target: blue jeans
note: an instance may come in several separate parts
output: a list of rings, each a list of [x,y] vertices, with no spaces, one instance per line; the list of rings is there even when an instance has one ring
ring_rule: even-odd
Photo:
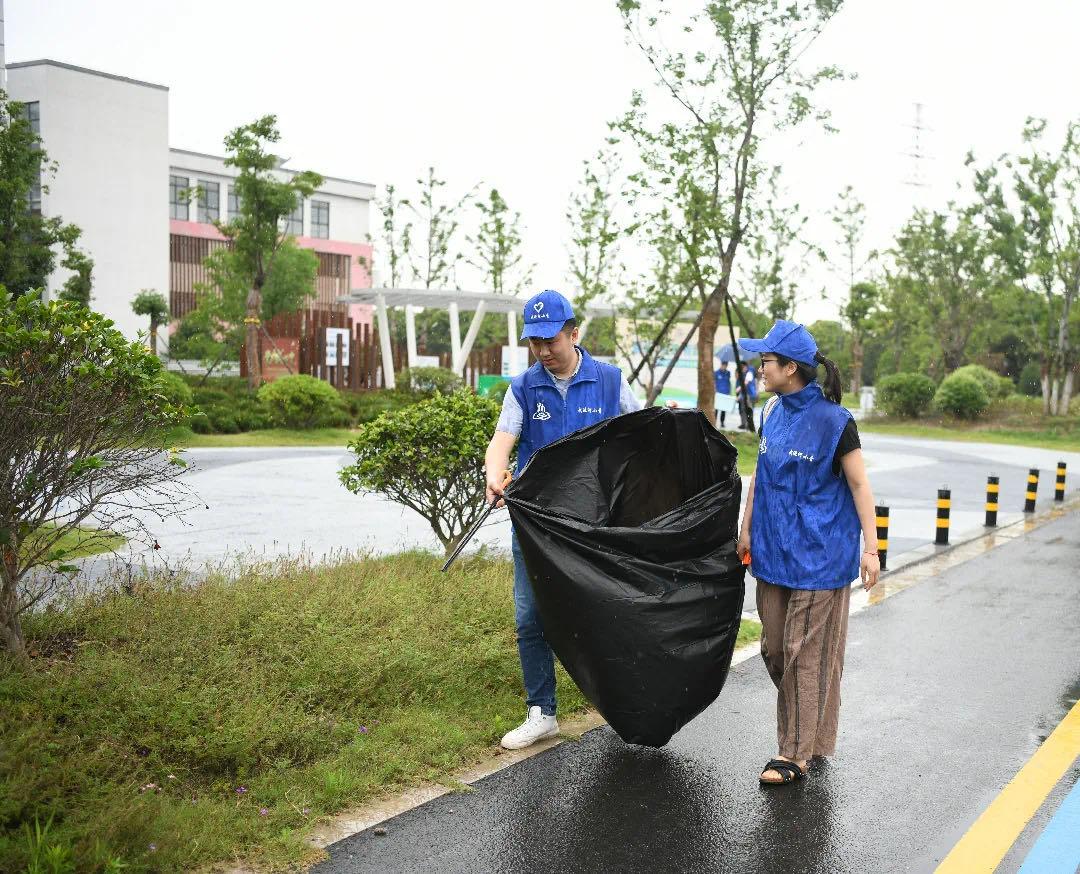
[[[515,531],[512,535],[512,552],[514,568],[514,596],[516,635],[528,707],[539,706],[544,715],[554,715],[556,711],[556,684],[553,653],[544,636],[540,614]]]

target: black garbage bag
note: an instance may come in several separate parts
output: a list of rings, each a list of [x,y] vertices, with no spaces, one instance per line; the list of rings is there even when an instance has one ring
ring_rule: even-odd
[[[741,485],[734,446],[699,412],[649,408],[585,428],[539,450],[506,492],[506,500],[537,600],[549,644],[580,689],[625,742],[660,747],[716,698],[725,682],[737,636],[744,597],[744,570],[735,551]]]

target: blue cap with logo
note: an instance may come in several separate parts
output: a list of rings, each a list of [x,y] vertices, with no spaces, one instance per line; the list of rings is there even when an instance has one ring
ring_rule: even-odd
[[[567,320],[575,318],[571,304],[563,295],[553,290],[545,290],[530,298],[523,308],[524,327],[520,339],[525,340],[530,338],[551,339],[560,331]]]
[[[778,320],[764,337],[759,339],[742,339],[738,341],[740,348],[750,352],[770,352],[810,366],[816,366],[815,357],[818,351],[817,345],[812,335],[803,325],[785,320]]]

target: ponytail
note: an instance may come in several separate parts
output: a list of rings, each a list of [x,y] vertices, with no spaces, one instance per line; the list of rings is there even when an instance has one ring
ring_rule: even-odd
[[[841,375],[838,366],[819,352],[815,354],[815,361],[825,367],[826,375],[822,388],[825,398],[839,405],[842,399],[842,384]]]
[[[842,394],[842,383],[841,376],[838,366],[819,352],[815,354],[815,364],[811,365],[803,362],[795,361],[774,351],[778,362],[782,367],[793,362],[796,366],[796,372],[805,384],[818,381],[818,364],[823,365],[826,371],[824,383],[822,388],[825,398],[837,404],[841,404]]]

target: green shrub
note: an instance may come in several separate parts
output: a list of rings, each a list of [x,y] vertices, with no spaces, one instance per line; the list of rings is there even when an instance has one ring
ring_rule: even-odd
[[[998,376],[998,389],[995,397],[999,399],[1008,398],[1016,392],[1016,385],[1010,377],[1006,376]]]
[[[883,410],[887,415],[914,418],[926,412],[934,398],[935,392],[935,384],[929,377],[918,373],[900,373],[882,377],[876,383],[875,406]]]
[[[424,399],[422,395],[396,390],[372,390],[368,391],[346,391],[342,393],[343,402],[352,422],[356,424],[363,424],[373,421],[384,412],[396,410],[415,404]]]
[[[503,380],[498,383],[489,390],[486,396],[497,403],[502,404],[506,393],[509,389],[511,384],[509,380]]]
[[[1030,396],[1041,396],[1041,365],[1036,361],[1031,361],[1022,368],[1020,375],[1018,389],[1022,394]]]
[[[438,393],[443,394],[451,394],[462,387],[463,381],[459,375],[448,369],[436,367],[418,367],[404,369],[396,376],[396,380],[399,384],[402,390],[428,396]]]
[[[983,388],[989,401],[998,397],[1005,396],[1001,394],[1001,384],[999,375],[993,371],[981,365],[972,364],[959,367],[953,374],[968,376],[976,380]],[[1010,387],[1009,393],[1011,393],[1011,381],[1009,381]]]
[[[349,418],[339,393],[326,382],[307,375],[292,375],[280,378],[259,388],[258,397],[268,410],[274,423],[284,427],[301,429],[336,425]]]
[[[934,397],[934,404],[941,412],[961,418],[970,419],[978,418],[989,407],[990,399],[983,385],[974,377],[957,372],[947,377],[940,385]]]
[[[355,463],[341,470],[339,476],[344,486],[354,492],[374,492],[413,509],[426,518],[448,554],[484,509],[485,478],[483,471],[484,454],[499,417],[500,407],[496,402],[466,390],[449,395],[439,395],[400,410],[386,413],[364,427],[349,447],[356,455]]]

